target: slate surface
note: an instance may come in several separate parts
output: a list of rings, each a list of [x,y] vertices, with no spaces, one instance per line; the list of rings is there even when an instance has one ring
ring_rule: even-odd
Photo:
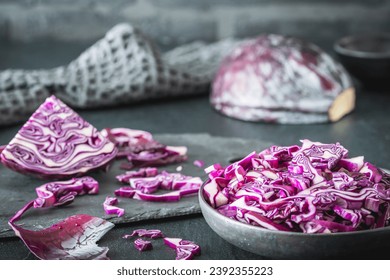
[[[125,209],[125,215],[119,218],[114,215],[106,215],[102,207],[105,197],[109,195],[113,196],[113,191],[123,185],[115,180],[115,176],[124,172],[119,167],[120,161],[116,161],[107,173],[100,172],[88,174],[100,182],[100,191],[98,195],[86,195],[77,197],[73,203],[67,206],[47,209],[30,209],[18,223],[25,227],[34,229],[45,228],[69,216],[82,213],[104,218],[116,224],[187,215],[200,212],[197,196],[183,198],[179,202],[167,203],[155,203],[123,198],[119,198],[118,206]],[[205,162],[205,167],[217,162],[226,165],[230,161],[244,156],[255,150],[260,151],[271,144],[255,140],[248,140],[236,138],[213,137],[207,134],[162,134],[153,136],[162,143],[169,145],[184,145],[188,147],[189,158],[187,162],[163,167],[159,169],[176,173],[176,167],[180,165],[183,167],[181,173],[206,179],[203,169],[193,165],[193,160],[200,159]],[[0,166],[0,196],[3,200],[0,204],[0,238],[14,236],[13,232],[7,224],[8,219],[27,202],[35,198],[35,188],[46,182],[42,180],[25,176]]]

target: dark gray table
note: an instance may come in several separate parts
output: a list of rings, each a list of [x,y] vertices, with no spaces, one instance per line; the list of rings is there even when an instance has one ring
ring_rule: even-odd
[[[390,143],[390,93],[372,92],[358,88],[357,97],[357,109],[351,114],[335,124],[307,125],[278,125],[242,122],[224,117],[212,110],[206,96],[181,99],[158,101],[122,107],[88,111],[79,111],[80,115],[84,117],[99,129],[106,127],[126,127],[147,130],[153,133],[207,133],[218,136],[251,138],[283,145],[295,144],[304,138],[322,142],[339,142],[349,149],[351,156],[364,155],[366,160],[385,168],[390,168],[390,156],[388,152],[388,147]],[[110,247],[109,256],[113,259],[174,259],[173,250],[164,247],[157,241],[156,250],[144,253],[139,253],[134,250],[130,242],[125,247],[120,235],[130,232],[134,229],[144,227],[161,229],[169,235],[197,241],[202,247],[202,254],[198,259],[259,259],[263,257],[240,250],[221,239],[210,229],[200,214],[197,215],[135,223],[116,227],[107,234],[101,241],[101,245]],[[54,50],[48,53],[44,46],[26,46],[18,48],[18,52],[9,50],[10,46],[4,45],[0,49],[0,69],[22,67],[26,64],[26,68],[52,67],[69,61],[74,53],[81,52],[84,46],[69,47],[70,51],[64,45],[54,45]],[[35,259],[18,238],[2,238],[0,242],[0,259]],[[5,143],[10,140],[20,127],[17,125],[0,129],[0,143]],[[364,258],[366,256],[350,256],[355,259]],[[27,50],[31,51],[28,54],[19,55]]]

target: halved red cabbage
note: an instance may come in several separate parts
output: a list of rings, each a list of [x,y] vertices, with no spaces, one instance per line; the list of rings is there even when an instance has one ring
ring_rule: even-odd
[[[164,243],[168,246],[176,251],[176,260],[189,260],[194,258],[194,256],[200,255],[201,251],[200,246],[191,241],[185,240],[178,238],[164,238]]]
[[[142,237],[146,237],[154,239],[161,238],[165,237],[164,236],[162,232],[160,230],[156,229],[146,230],[148,229],[137,229],[132,232],[132,234],[128,235],[124,235],[123,238],[129,238],[137,236]]]
[[[152,243],[150,241],[144,240],[140,238],[139,238],[135,240],[134,243],[135,248],[140,251],[152,250],[153,248]]]
[[[0,158],[2,163],[6,166],[18,172],[44,178],[62,178],[81,175],[91,170],[104,166],[116,156],[117,152],[115,145],[102,135],[90,124],[84,120],[70,108],[54,96],[51,96],[38,108],[1,153]]]
[[[140,130],[136,130],[125,128],[106,128],[101,131],[102,134],[116,144],[119,150],[117,157],[125,157],[128,159],[128,163],[122,163],[121,168],[124,169],[129,170],[136,167],[158,166],[182,162],[187,160],[187,147],[182,147],[166,146],[153,139],[152,135],[148,132]]]
[[[188,176],[178,173],[171,173],[164,171],[153,177],[146,177],[149,175],[141,170],[135,171],[139,176],[143,175],[145,177],[129,178],[129,186],[125,186],[118,189],[114,192],[116,196],[138,199],[139,200],[159,202],[170,202],[179,200],[184,196],[191,195],[198,192],[203,182],[199,177],[194,177]],[[167,190],[174,190],[171,192],[160,194],[153,194],[160,189]],[[116,176],[121,181],[126,174]]]
[[[355,93],[350,76],[343,66],[325,52],[315,45],[297,38],[273,34],[265,34],[251,40],[246,41],[231,52],[224,60],[214,78],[210,100],[212,106],[218,111],[227,116],[247,121],[257,121],[301,124],[337,121],[354,109],[355,103]]]
[[[223,215],[241,222],[274,230],[292,231],[310,233],[326,233],[369,229],[388,226],[390,218],[390,175],[381,170],[370,163],[364,161],[363,157],[349,158],[347,150],[338,143],[328,144],[303,140],[301,147],[295,145],[287,147],[273,146],[259,153],[253,152],[246,157],[224,168],[217,164],[211,166],[205,169],[209,176],[203,190],[203,194],[207,202]]]
[[[110,215],[113,214],[117,215],[119,217],[123,216],[125,212],[123,208],[120,208],[116,206],[114,206],[118,204],[118,199],[116,198],[111,197],[107,196],[103,204],[104,211],[108,214]]]

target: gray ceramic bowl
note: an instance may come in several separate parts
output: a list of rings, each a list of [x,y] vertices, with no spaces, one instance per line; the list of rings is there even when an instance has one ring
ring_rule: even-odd
[[[390,251],[390,226],[385,228],[344,233],[322,234],[310,234],[291,232],[285,232],[269,230],[239,222],[224,216],[210,206],[203,198],[203,185],[199,192],[199,201],[202,213],[209,226],[221,237],[230,243],[240,248],[267,258],[278,259],[376,259],[383,258],[383,254]]]
[[[349,36],[339,39],[334,45],[334,49],[340,60],[349,72],[356,78],[362,82],[363,86],[369,89],[390,89],[390,33],[383,33],[381,34],[374,34],[355,36]]]

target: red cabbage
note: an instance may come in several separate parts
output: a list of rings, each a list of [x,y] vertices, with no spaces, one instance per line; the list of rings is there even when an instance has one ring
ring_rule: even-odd
[[[106,197],[105,202],[104,200],[103,207],[105,212],[110,215],[113,214],[117,215],[119,217],[123,216],[125,212],[124,209],[114,206],[118,204],[118,199],[116,198],[110,197]]]
[[[222,62],[213,82],[210,98],[211,105],[218,111],[227,116],[247,121],[258,121],[284,123],[314,123],[336,121],[353,110],[355,105],[355,94],[350,77],[341,64],[336,61],[317,46],[296,38],[272,34],[266,34],[252,40],[247,41],[232,51]]]
[[[124,235],[123,238],[128,238],[137,236],[142,237],[146,237],[154,239],[159,238],[163,238],[164,236],[162,232],[160,230],[156,229],[149,230],[145,229],[137,229],[132,232],[132,234],[128,235]]]
[[[44,178],[62,178],[81,175],[91,170],[104,166],[116,156],[117,150],[114,144],[103,136],[90,124],[84,120],[70,108],[54,96],[51,96],[38,108],[1,153],[0,158],[2,163],[6,166],[14,170],[22,173]]]
[[[119,151],[116,157],[126,157],[128,154],[137,153],[147,150],[153,149],[157,149],[163,147],[163,145],[154,140],[151,133],[144,131],[125,128],[106,128],[101,131],[102,135],[106,137],[118,147]]]
[[[57,206],[68,204],[72,202],[77,195],[92,194],[97,194],[99,191],[99,185],[97,181],[90,177],[84,177],[80,178],[74,178],[70,180],[66,181],[62,181],[52,182],[48,183],[36,188],[36,192],[38,197],[34,201],[34,208]]]
[[[140,176],[142,175],[145,177],[129,178],[129,186],[125,186],[118,189],[114,192],[116,196],[138,199],[139,200],[159,202],[167,202],[178,201],[184,196],[185,196],[197,193],[203,182],[199,177],[194,177],[188,176],[178,173],[171,173],[164,171],[153,177],[147,177],[148,175],[140,170],[135,172]],[[160,194],[153,194],[160,189],[167,190],[174,190],[171,192]],[[120,181],[126,174],[118,175]]]
[[[152,243],[150,241],[144,240],[140,238],[139,238],[135,240],[134,243],[135,248],[140,251],[152,250],[153,248]]]
[[[107,259],[108,247],[100,247],[95,243],[110,230],[114,227],[114,224],[100,218],[82,214],[79,215],[71,216],[55,224],[48,228],[42,230],[36,231],[25,229],[15,224],[16,219],[9,223],[17,236],[21,238],[30,251],[38,258],[46,260],[78,260]]]
[[[200,255],[201,251],[200,246],[191,241],[185,240],[178,238],[164,238],[164,243],[168,246],[176,251],[176,260],[189,260],[194,258],[194,256]]]
[[[197,167],[202,168],[204,165],[204,161],[200,160],[196,160],[192,163]]]
[[[152,134],[146,131],[136,130],[125,128],[106,128],[101,131],[102,135],[110,139],[118,147],[119,151],[117,157],[126,157],[129,163],[121,163],[121,169],[129,170],[138,167],[158,166],[182,162],[187,160],[187,147],[182,147],[166,146],[153,139]]]
[[[209,177],[203,188],[203,194],[207,202],[221,214],[241,222],[273,230],[292,231],[310,233],[328,233],[369,229],[387,226],[390,218],[390,175],[367,162],[361,157],[349,158],[347,150],[338,143],[328,144],[303,140],[301,147],[297,146],[283,147],[273,146],[259,153],[253,152],[246,157],[225,167],[215,164],[205,169]]]
[[[149,167],[145,168],[142,168],[136,171],[128,171],[124,174],[123,174],[116,176],[117,180],[123,183],[129,183],[129,180],[132,178],[147,177],[153,177],[157,175],[158,173],[158,169],[154,167]]]
[[[102,219],[82,214],[69,217],[62,221],[48,228],[42,230],[36,231],[25,229],[20,226],[15,224],[22,216],[27,211],[31,208],[47,208],[55,206],[62,206],[73,202],[75,196],[86,194],[97,194],[99,190],[99,185],[92,177],[83,177],[65,181],[48,183],[36,188],[38,197],[28,203],[21,209],[9,220],[9,224],[14,231],[16,235],[20,237],[31,252],[41,259],[107,259],[108,248],[97,247],[96,243],[103,235],[111,229],[114,225]]]

